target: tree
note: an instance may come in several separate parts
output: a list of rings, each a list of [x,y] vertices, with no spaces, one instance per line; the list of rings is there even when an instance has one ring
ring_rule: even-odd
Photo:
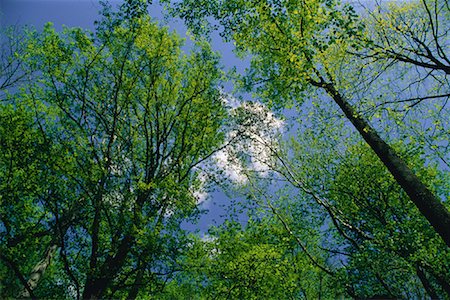
[[[27,73],[33,70],[24,70],[22,67],[22,63],[20,56],[24,54],[24,41],[26,33],[25,34],[26,29],[21,30],[19,27],[10,26],[2,29],[0,32],[0,88],[1,96],[0,100],[4,100],[6,91],[13,88],[26,79]]]
[[[278,175],[262,178],[256,173],[249,173],[248,199],[262,211],[257,215],[260,222],[271,224],[263,231],[266,239],[289,240],[303,256],[306,265],[315,269],[326,280],[337,281],[344,293],[351,297],[366,298],[379,295],[396,298],[432,297],[445,298],[449,293],[447,281],[448,252],[443,242],[427,223],[370,149],[360,141],[349,145],[350,136],[345,142],[316,142],[317,131],[297,136],[298,141],[288,142],[285,150],[274,153],[278,161],[268,166]],[[436,188],[435,192],[441,196],[446,191],[439,189],[449,178],[430,166],[421,177],[434,179],[430,182]],[[409,148],[410,164],[423,165],[420,154]],[[300,278],[298,284],[303,287],[305,279]],[[325,163],[321,158],[326,155]]]
[[[268,170],[276,171],[275,175],[263,177],[249,170],[249,199],[265,210],[264,218],[279,219],[281,229],[288,234],[289,239],[304,251],[311,265],[321,266],[322,276],[336,278],[344,287],[350,297],[365,298],[380,295],[397,298],[432,297],[444,298],[449,294],[447,273],[448,253],[446,246],[426,221],[367,145],[362,144],[361,138],[347,129],[346,120],[337,118],[323,105],[327,100],[318,98],[319,103],[308,111],[301,112],[298,118],[305,121],[293,138],[282,142],[283,146],[272,150],[271,160],[265,162]],[[429,164],[425,169],[420,145],[401,140],[393,143],[399,153],[408,158],[408,164],[422,178],[427,178],[431,189],[440,197],[446,197],[448,189],[448,173],[440,170],[437,164]],[[266,234],[279,234],[279,229],[271,229]],[[319,251],[328,252],[328,257]]]
[[[303,204],[290,204],[303,207],[309,204],[318,206],[327,216],[322,228],[329,227],[319,234],[324,235],[325,242],[316,246],[330,252],[333,258],[329,261],[341,262],[337,264],[330,263],[329,269],[336,269],[336,273],[345,270],[342,280],[357,297],[371,297],[375,295],[386,295],[390,297],[423,297],[427,294],[433,298],[443,298],[448,292],[446,265],[448,265],[448,251],[442,250],[446,247],[413,205],[366,145],[357,144],[348,146],[342,154],[336,155],[333,162],[328,162],[325,168],[321,170],[320,164],[313,166],[305,166],[301,157],[303,151],[301,146],[297,146],[294,161],[289,161],[282,171],[304,196],[311,200]],[[445,175],[437,173],[435,168],[428,167],[425,174],[420,174],[421,178],[427,178],[438,188],[446,179]],[[410,158],[410,165],[424,165],[419,155],[410,149],[408,153]],[[303,166],[303,170],[297,167],[291,168],[298,163]],[[303,222],[293,228],[302,228]],[[434,190],[441,196],[443,191]],[[293,215],[293,220],[300,219]]]
[[[245,226],[233,221],[228,221],[218,227],[209,229],[209,234],[202,239],[194,237],[191,247],[180,259],[180,265],[183,266],[182,271],[176,275],[168,287],[166,299],[185,299],[187,295],[194,299],[206,299],[210,298],[225,299],[233,298],[246,299],[274,299],[279,298],[286,299],[309,298],[335,298],[342,294],[341,286],[333,286],[333,281],[323,277],[316,267],[308,263],[307,258],[295,246],[283,231],[274,233],[278,228],[274,226],[273,218],[251,219]]]
[[[242,147],[237,144],[230,150],[229,157],[242,156],[239,176],[230,176],[233,180],[249,185],[244,191],[244,207],[254,220],[268,225],[264,231],[264,239],[281,241],[286,238],[302,256],[306,264],[328,280],[336,281],[347,296],[358,298],[381,296],[395,298],[445,298],[449,293],[447,272],[448,264],[448,252],[445,245],[371,150],[356,133],[351,131],[346,120],[336,116],[334,111],[326,106],[328,99],[318,98],[315,105],[295,116],[303,122],[296,127],[297,133],[290,131],[291,139],[281,139],[281,146],[271,141],[269,132],[275,128],[268,111],[257,114],[249,112],[243,114],[239,119],[241,124],[251,124],[251,133]],[[435,163],[426,162],[420,142],[405,140],[391,140],[392,144],[421,179],[426,179],[430,187],[437,196],[445,199],[449,186],[448,173]],[[264,155],[259,150],[249,158],[243,152],[252,154],[252,149],[265,149]],[[300,277],[298,284],[305,287],[305,279]],[[259,208],[259,213],[254,212],[255,208]],[[255,169],[255,161],[259,162]]]
[[[28,50],[21,58],[27,68],[41,71],[1,104],[1,130],[5,133],[1,137],[1,230],[2,276],[2,297],[69,297],[90,299],[109,297],[135,297],[154,293],[162,288],[175,266],[173,262],[187,242],[180,228],[181,221],[195,217],[196,200],[192,190],[198,185],[198,166],[215,152],[223,142],[221,130],[227,115],[217,87],[222,74],[218,67],[218,58],[205,43],[198,43],[191,55],[181,54],[182,40],[174,34],[152,22],[146,15],[127,14],[124,6],[116,13],[106,8],[94,34],[75,28],[67,28],[61,33],[55,32],[51,24],[47,24],[42,33],[32,33],[26,41]]]
[[[362,292],[368,293],[371,279],[376,279],[380,291],[392,297],[424,297],[426,292],[430,298],[443,298],[450,295],[447,272],[448,264],[448,251],[443,243],[408,199],[396,183],[366,146],[358,144],[349,148],[330,178],[329,189],[326,196],[330,201],[337,219],[341,219],[337,226],[338,233],[346,242],[345,252],[352,254],[348,259],[347,269],[352,271],[355,282],[366,282],[365,286],[355,285]],[[417,174],[422,178],[427,178],[435,194],[442,195],[446,191],[439,191],[440,187],[448,178],[437,170],[436,166],[429,166]],[[424,164],[419,153],[415,153],[414,149],[407,149],[410,164],[413,168]],[[374,275],[361,275],[360,270],[364,270]],[[344,225],[345,223],[353,225],[353,229]]]
[[[351,65],[356,56],[348,54],[377,45],[364,32],[365,28],[352,7],[348,5],[339,5],[334,1],[243,1],[235,0],[213,1],[186,1],[173,5],[175,13],[181,16],[196,34],[210,29],[208,17],[214,17],[223,29],[222,34],[226,39],[234,41],[237,49],[242,55],[249,53],[252,58],[250,70],[242,82],[243,86],[255,90],[258,95],[267,102],[276,106],[288,107],[295,103],[302,103],[312,91],[317,90],[329,96],[381,160],[412,201],[450,247],[450,213],[437,196],[431,192],[428,186],[420,180],[393,147],[389,145],[362,113],[357,110],[355,106],[341,67],[347,64]],[[437,35],[435,29],[430,35],[426,28],[419,28],[419,32],[425,38],[445,39],[445,36]],[[416,61],[420,61],[427,48],[422,48],[424,52],[418,54],[413,51],[404,54],[418,57]],[[442,48],[443,43],[429,43],[442,56]],[[385,58],[408,63],[405,59],[400,59],[394,54]],[[447,6],[438,1],[440,9],[449,11]],[[437,67],[435,72],[441,72],[447,70]],[[423,6],[414,6],[414,9],[423,9]],[[401,34],[402,29],[392,28]],[[438,64],[445,64],[445,57]],[[380,57],[391,50],[387,49]],[[448,18],[448,13],[441,18]]]

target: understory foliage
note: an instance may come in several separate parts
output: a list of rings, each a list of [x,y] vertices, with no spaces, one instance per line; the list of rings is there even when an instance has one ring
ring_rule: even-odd
[[[147,12],[149,0],[128,0],[114,10],[105,3],[94,33],[71,27],[58,32],[48,23],[42,31],[2,32],[0,64],[0,298],[119,299],[339,299],[343,298],[450,299],[450,193],[449,42],[450,6],[447,0],[429,0],[381,3],[352,3],[329,0],[165,0],[169,14],[183,18],[196,40],[189,53],[182,53],[183,39],[152,21]],[[218,54],[212,51],[207,39],[218,31],[225,40],[234,43],[238,55],[251,61],[245,74],[230,73],[237,92],[252,93],[256,101],[238,100],[220,90],[220,85],[225,79]],[[234,195],[225,221],[204,232],[187,232],[182,226],[200,216],[199,202],[208,184]]]

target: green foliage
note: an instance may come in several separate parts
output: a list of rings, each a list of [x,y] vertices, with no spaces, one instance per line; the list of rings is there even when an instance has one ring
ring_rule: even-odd
[[[378,296],[401,298],[448,297],[448,275],[449,253],[445,245],[401,189],[370,149],[359,141],[353,142],[351,137],[336,144],[331,138],[314,142],[315,136],[311,131],[299,135],[296,142],[287,142],[286,147],[290,151],[277,154],[282,163],[273,169],[286,183],[280,186],[280,178],[275,176],[276,184],[269,178],[261,179],[250,175],[249,198],[259,208],[259,212],[251,211],[252,219],[244,230],[257,243],[269,242],[287,253],[297,253],[297,257],[287,256],[291,264],[298,265],[309,276],[298,276],[295,285],[307,294],[297,293],[297,297],[318,298],[318,284],[320,277],[323,285],[321,293],[324,298],[336,298],[340,296],[362,298]],[[447,174],[437,171],[435,167],[430,166],[420,175],[429,179],[431,188],[441,186]],[[408,156],[408,161],[413,168],[424,165],[419,153],[398,144],[398,150]],[[323,162],[319,157],[329,152]],[[305,287],[314,287],[309,292]]]
[[[298,1],[262,1],[218,0],[216,1],[184,1],[172,4],[173,13],[183,18],[188,26],[197,34],[205,34],[212,28],[217,28],[208,23],[208,19],[211,15],[221,24],[220,28],[225,39],[233,41],[239,54],[251,56],[251,65],[246,75],[241,78],[240,84],[243,89],[255,91],[256,95],[261,99],[272,106],[279,107],[289,107],[296,103],[302,103],[306,95],[305,90],[309,90],[310,79],[319,80],[318,76],[327,76],[325,70],[336,66],[332,61],[338,60],[345,52],[346,48],[356,44],[358,38],[362,33],[362,26],[356,21],[357,16],[350,5],[342,5],[337,1],[324,0]],[[328,59],[333,56],[333,60]]]
[[[3,264],[1,268],[1,297],[14,297],[24,287],[19,278],[27,279],[32,269],[43,257],[48,246],[58,245],[58,253],[33,294],[38,297],[80,297],[83,292],[86,298],[92,292],[98,297],[126,297],[145,282],[145,287],[136,290],[144,295],[154,293],[164,281],[166,271],[172,267],[170,262],[185,245],[180,225],[183,219],[194,216],[197,203],[191,187],[197,184],[196,166],[209,157],[222,142],[224,136],[220,131],[227,116],[217,88],[222,75],[218,67],[218,57],[206,43],[198,43],[190,55],[181,53],[182,39],[154,23],[146,16],[127,18],[110,11],[99,23],[95,34],[76,28],[67,28],[59,34],[48,23],[41,33],[32,33],[27,40],[27,54],[19,58],[31,69],[39,69],[39,74],[1,105],[1,181],[1,248]],[[106,277],[107,284],[99,285]]]
[[[376,294],[388,294],[392,296],[409,298],[414,297],[427,297],[417,274],[419,268],[425,268],[429,275],[429,279],[441,298],[445,295],[440,277],[447,281],[446,269],[448,253],[444,244],[400,188],[395,181],[366,146],[356,145],[348,149],[343,159],[339,160],[339,166],[332,176],[333,180],[329,182],[329,191],[327,195],[334,209],[342,220],[338,227],[346,234],[344,246],[339,246],[351,255],[346,266],[350,280],[355,282],[355,292],[362,297],[366,297]],[[427,174],[421,174],[432,184],[439,184],[441,174],[436,174],[435,168],[429,166]],[[411,163],[420,166],[424,163],[418,155],[410,151],[408,158]],[[356,230],[345,226],[344,223],[351,224]],[[343,238],[341,232],[334,233]],[[441,263],[435,265],[436,260]],[[360,272],[365,269],[365,273]]]
[[[203,34],[205,26],[211,28],[207,21],[209,17],[215,18],[224,37],[234,42],[238,53],[251,55],[251,66],[239,84],[253,91],[265,102],[278,108],[289,108],[294,104],[314,115],[319,102],[328,117],[335,118],[334,110],[338,106],[378,156],[418,207],[439,207],[437,214],[426,218],[449,244],[447,225],[434,225],[436,220],[449,222],[448,204],[440,202],[449,196],[445,184],[448,174],[439,174],[448,170],[448,139],[445,119],[448,114],[448,77],[449,71],[447,26],[448,8],[445,1],[427,1],[398,4],[380,5],[360,18],[350,6],[333,1],[241,1],[225,0],[198,4],[195,0],[172,4],[175,14],[180,15],[196,33]],[[365,262],[354,269],[346,292],[351,296],[366,297],[382,294],[398,297],[408,297],[395,282],[424,287],[411,292],[417,297],[423,297],[425,288],[431,297],[449,290],[443,270],[431,276],[432,266],[423,274],[423,260],[415,261],[408,251],[393,250],[381,240],[387,239],[405,246],[416,241],[425,253],[435,253],[432,249],[446,249],[405,196],[376,158],[359,157],[369,149],[351,150],[351,145],[336,142],[349,137],[347,126],[330,129],[334,143],[325,148],[312,149],[314,145],[322,146],[324,138],[316,123],[305,130],[312,130],[311,137],[306,143],[292,143],[302,150],[292,162],[291,149],[286,149],[281,158],[283,165],[277,169],[288,181],[313,199],[330,217],[328,226],[334,225],[338,235],[343,237],[357,249],[367,247],[358,259]],[[377,274],[382,270],[389,269],[393,251],[398,257],[392,267],[403,271],[386,273],[387,279]],[[336,146],[349,150],[334,161],[326,155],[336,156]],[[415,177],[412,169],[420,177],[410,189],[404,183]],[[404,144],[389,146],[386,142],[404,139]],[[295,166],[296,174],[284,169],[284,165]],[[318,160],[300,159],[304,164],[295,164],[300,156]],[[348,155],[352,168],[343,166]],[[293,219],[291,226],[304,222]],[[403,166],[394,172],[397,161]],[[377,246],[367,240],[379,240]],[[341,189],[334,191],[339,180]],[[334,102],[323,100],[328,95]],[[371,270],[370,265],[376,261],[375,269]],[[438,103],[427,103],[437,98]],[[318,172],[317,167],[323,168],[324,172]],[[306,121],[299,119],[300,126]],[[394,212],[390,211],[391,205],[395,207]],[[381,204],[389,200],[388,206]],[[300,203],[309,201],[298,199]]]
[[[334,273],[333,277],[346,287],[346,293],[353,297],[371,297],[375,295],[403,298],[420,298],[435,295],[444,299],[448,294],[447,276],[448,260],[448,253],[446,246],[391,176],[371,150],[353,135],[349,134],[344,138],[337,134],[345,124],[331,119],[322,119],[313,114],[312,122],[324,122],[316,127],[323,135],[319,140],[315,131],[300,129],[297,139],[287,142],[285,146],[290,151],[282,152],[283,165],[276,169],[289,183],[290,188],[285,191],[280,191],[284,196],[275,202],[278,213],[289,222],[290,228],[309,248],[314,257],[324,257],[315,251],[322,249],[329,254],[325,265]],[[420,177],[427,178],[429,187],[441,197],[445,197],[447,192],[441,189],[445,184],[448,173],[439,171],[436,165],[423,168],[424,160],[417,148],[398,142],[394,145],[413,169],[417,169]],[[311,243],[305,235],[318,235],[319,243]],[[314,217],[324,220],[322,224],[313,223]],[[256,193],[254,197],[263,199],[267,196]],[[427,285],[431,287],[432,293],[425,290]],[[310,225],[317,230],[311,232]],[[290,196],[299,193],[298,198]],[[419,273],[424,274],[421,279]]]
[[[189,249],[182,258],[181,264],[183,271],[176,276],[168,287],[166,295],[167,299],[183,299],[188,295],[194,299],[208,299],[212,298],[223,299],[235,298],[244,299],[259,299],[314,298],[320,297],[331,298],[339,295],[339,287],[332,287],[332,283],[307,262],[301,252],[290,244],[286,236],[281,237],[274,233],[274,224],[268,218],[262,221],[252,220],[244,227],[234,222],[228,222],[221,226],[210,230],[209,234],[202,239],[195,237]]]
[[[331,0],[244,1],[240,0],[183,1],[172,4],[171,12],[184,18],[196,37],[220,28],[224,39],[234,42],[238,55],[251,57],[250,70],[235,83],[246,91],[252,91],[272,108],[298,107],[295,123],[299,134],[276,145],[274,138],[283,125],[260,104],[244,105],[228,113],[218,87],[223,76],[217,55],[203,38],[189,55],[182,53],[183,39],[154,23],[146,14],[148,1],[127,1],[115,13],[106,3],[95,33],[67,27],[60,34],[48,23],[41,32],[30,32],[6,58],[0,57],[0,228],[0,299],[24,294],[26,281],[38,273],[33,269],[45,265],[45,272],[39,272],[37,288],[31,287],[32,297],[57,298],[244,299],[333,299],[347,297],[444,298],[450,296],[450,251],[373,151],[349,127],[349,122],[339,116],[337,96],[352,109],[344,111],[349,121],[368,120],[358,133],[382,131],[380,140],[389,142],[405,163],[439,199],[447,200],[449,187],[448,157],[448,39],[445,35],[449,6],[438,0],[385,5],[361,18],[350,5]],[[231,220],[209,230],[208,235],[187,234],[181,228],[182,221],[198,216],[196,192],[201,183],[198,167],[222,147],[228,131],[238,128],[236,140],[258,140],[267,148],[256,149],[253,144],[231,145],[229,167],[258,161],[260,169],[241,173],[248,180],[240,189],[247,197],[244,205],[250,217],[245,225]],[[49,248],[58,247],[49,264],[45,264]],[[11,73],[8,63],[21,69]]]

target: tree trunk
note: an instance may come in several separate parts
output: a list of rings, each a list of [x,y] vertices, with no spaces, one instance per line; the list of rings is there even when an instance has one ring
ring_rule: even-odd
[[[82,299],[98,299],[103,297],[105,292],[110,286],[114,279],[121,270],[126,260],[126,258],[135,242],[135,238],[132,234],[128,234],[123,237],[118,246],[115,255],[111,255],[107,257],[104,263],[100,266],[96,263],[91,269],[86,281]],[[146,194],[139,194],[137,201],[138,208],[135,211],[135,225],[137,228],[141,227],[142,207],[146,198]]]
[[[134,283],[129,293],[128,292],[127,300],[133,300],[137,298],[139,291],[142,286],[142,281],[144,273],[144,269],[142,268],[138,270]],[[139,263],[138,265],[140,267],[141,267]]]
[[[367,143],[381,160],[422,214],[434,228],[436,232],[440,235],[446,244],[450,247],[450,214],[446,207],[442,204],[441,200],[432,193],[412,171],[402,159],[397,154],[394,149],[385,142],[362,116],[358,114],[354,108],[349,104],[335,88],[333,84],[320,82],[310,82],[315,86],[323,88],[332,98],[341,109],[349,120],[355,127]]]
[[[56,251],[57,247],[58,246],[53,244],[49,246],[49,247],[46,251],[44,259],[41,260],[33,269],[30,275],[30,277],[27,283],[28,285],[28,290],[26,287],[22,290],[18,296],[19,300],[21,298],[28,298],[31,296],[29,291],[33,291],[37,286],[39,282],[42,278],[44,274],[44,273],[50,264],[53,257]]]
[[[87,280],[83,294],[83,299],[97,299],[101,298],[106,290],[111,284],[117,274],[122,268],[125,262],[127,256],[132,245],[134,241],[133,236],[127,235],[122,239],[115,255],[108,257],[101,267],[98,274],[91,277]]]
[[[416,272],[424,288],[431,299],[439,299],[439,298],[435,291],[433,287],[428,280],[425,274],[425,273],[419,265],[417,265],[416,268]]]

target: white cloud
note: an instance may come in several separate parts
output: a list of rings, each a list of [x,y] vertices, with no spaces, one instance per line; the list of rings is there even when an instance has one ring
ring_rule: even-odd
[[[230,109],[235,109],[240,106],[243,103],[236,98],[224,93],[221,93],[220,97],[222,101],[225,105],[227,107]]]
[[[206,190],[206,185],[208,180],[207,175],[205,172],[201,171],[200,172],[197,179],[200,181],[200,186],[197,187],[192,189],[192,194],[195,198],[198,205],[202,204],[206,201],[207,201],[209,195],[207,191]]]
[[[282,133],[284,126],[284,122],[278,118],[262,104],[254,102],[239,102],[236,98],[223,96],[223,101],[229,107],[231,115],[236,120],[227,133],[227,141],[234,141],[227,147],[214,156],[218,168],[223,171],[230,180],[237,183],[246,183],[247,179],[246,175],[248,171],[258,171],[262,176],[266,176],[270,170],[268,166],[272,159],[272,152],[276,147],[276,143],[278,136]]]
[[[245,183],[247,179],[244,173],[243,167],[237,159],[237,158],[232,156],[230,149],[228,147],[215,154],[214,158],[219,169],[222,170],[227,177],[234,182]]]

